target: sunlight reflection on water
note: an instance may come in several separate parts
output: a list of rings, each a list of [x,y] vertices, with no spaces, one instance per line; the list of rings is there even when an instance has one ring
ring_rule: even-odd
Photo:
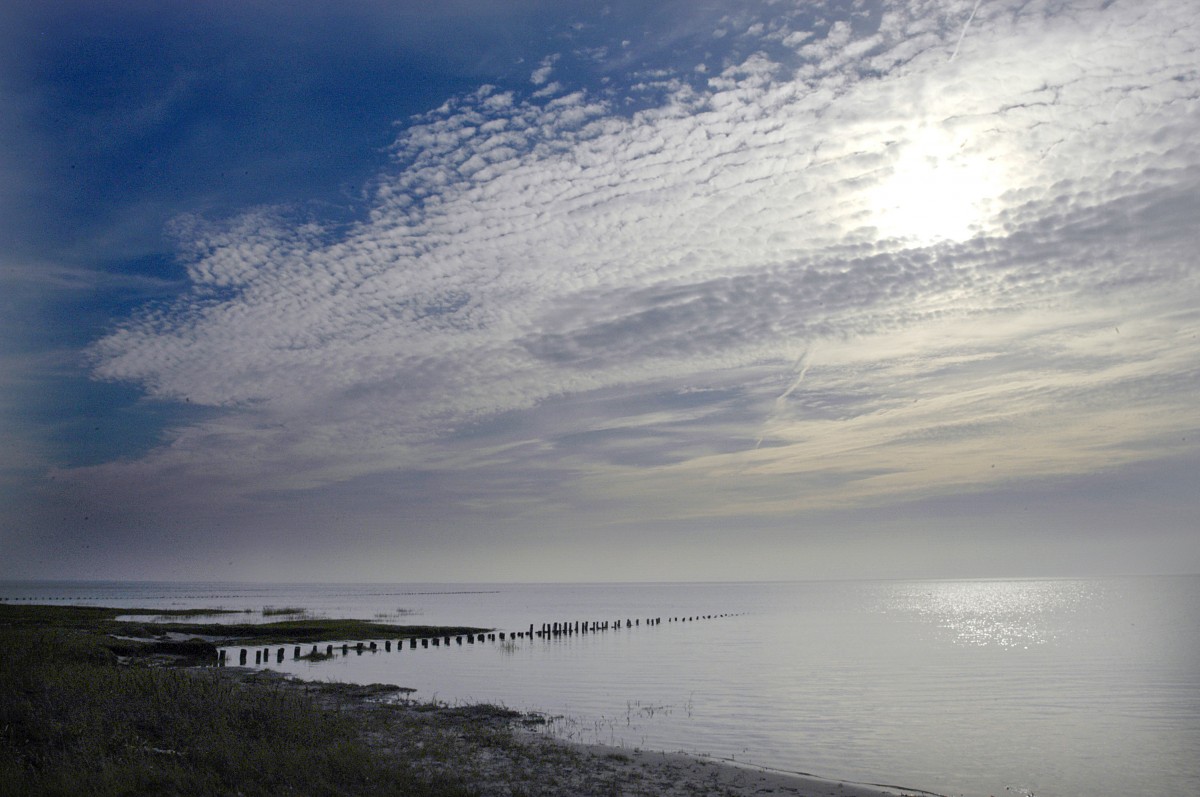
[[[1046,644],[1056,639],[1077,608],[1100,598],[1095,582],[1054,580],[1010,581],[975,581],[925,582],[903,586],[891,593],[883,610],[915,615],[947,633],[952,641],[961,645],[1024,648]]]
[[[1190,794],[1200,779],[1200,625],[1200,577],[1061,580],[580,585],[211,585],[0,585],[8,600],[82,602],[145,608],[227,608],[261,614],[263,607],[302,607],[317,617],[395,618],[416,615],[421,625],[473,625],[511,632],[563,618],[671,617],[699,612],[734,613],[705,622],[672,622],[562,638],[396,648],[394,640],[378,639],[377,652],[354,650],[317,663],[296,658],[295,646],[272,646],[267,667],[311,679],[396,684],[416,689],[416,699],[496,703],[553,716],[548,731],[563,737],[659,750],[681,750],[854,780],[898,782],[945,793],[986,797],[1026,789],[1044,797]],[[263,649],[249,649],[250,664]]]

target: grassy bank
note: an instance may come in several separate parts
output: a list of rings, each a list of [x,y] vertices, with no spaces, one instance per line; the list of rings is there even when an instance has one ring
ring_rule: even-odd
[[[352,619],[303,618],[261,623],[190,623],[185,619],[196,614],[197,610],[118,609],[105,607],[18,605],[0,603],[0,627],[69,629],[130,637],[154,638],[171,633],[190,635],[220,637],[228,644],[257,644],[298,643],[342,640],[426,637],[480,633],[487,629],[473,627],[402,625]],[[159,618],[179,617],[178,623],[162,620],[155,622],[117,620],[123,616],[147,616]],[[205,616],[219,612],[203,610]]]
[[[367,738],[377,731],[378,718],[330,687],[323,692],[294,687],[276,678],[230,677],[220,670],[186,670],[147,666],[165,651],[192,652],[204,658],[212,649],[211,643],[132,643],[113,638],[114,633],[129,635],[130,629],[114,620],[117,610],[69,607],[1,606],[0,623],[0,793],[40,795],[217,794],[269,795],[290,794],[462,795],[475,793],[442,772],[436,780],[421,774],[421,760],[378,750]]]

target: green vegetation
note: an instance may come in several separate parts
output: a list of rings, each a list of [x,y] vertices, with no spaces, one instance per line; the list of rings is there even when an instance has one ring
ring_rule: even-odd
[[[282,607],[264,606],[262,609],[262,616],[305,615],[308,611],[301,607]]]
[[[192,633],[199,635],[221,636],[228,638],[226,645],[241,642],[250,644],[305,643],[348,640],[391,639],[415,637],[439,637],[482,633],[485,629],[466,627],[396,625],[359,620],[329,619],[300,619],[257,624],[181,624],[171,623],[155,624],[149,631]]]
[[[124,616],[185,617],[195,616],[195,610],[118,609],[103,607],[20,605],[0,603],[0,626],[77,629],[143,639],[162,637],[171,633],[205,637],[220,637],[222,644],[275,644],[328,642],[344,640],[394,639],[416,637],[451,636],[482,633],[485,629],[471,627],[398,625],[360,620],[305,618],[262,623],[216,623],[123,621],[115,618]],[[131,655],[131,650],[120,650],[120,655]],[[203,614],[214,614],[210,609]],[[215,647],[211,651],[215,658]]]
[[[363,794],[462,795],[474,793],[452,777],[427,778],[408,757],[384,753],[366,741],[378,719],[346,705],[352,689],[309,690],[269,677],[232,678],[219,668],[183,670],[149,666],[164,655],[214,657],[212,643],[198,641],[141,643],[114,639],[110,634],[136,635],[112,618],[128,611],[96,608],[0,605],[0,782],[5,793],[37,795],[221,794],[268,795],[295,793],[323,795]],[[374,687],[376,691],[396,692],[396,687]]]

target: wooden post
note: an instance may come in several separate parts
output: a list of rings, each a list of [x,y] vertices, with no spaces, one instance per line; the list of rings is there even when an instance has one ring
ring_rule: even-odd
[[[349,651],[349,647],[348,643],[343,643],[342,648],[342,653],[343,655],[347,655]]]
[[[390,640],[385,640],[385,652],[390,652],[391,650],[391,644]]]
[[[277,663],[282,663],[284,656],[285,652],[285,648],[282,647],[278,649],[277,656]]]
[[[377,650],[377,643],[373,641],[370,643],[369,647],[372,652],[376,652]]]
[[[422,638],[421,643],[423,648],[428,648],[429,646],[429,642],[428,638]]]
[[[239,666],[245,666],[247,662],[247,658],[248,652],[246,649],[241,649],[239,657]]]
[[[411,638],[410,641],[410,648],[414,650],[417,646],[417,642],[416,638]]]
[[[297,660],[300,656],[300,648],[298,645],[294,647],[293,658]]]
[[[255,652],[255,664],[257,665],[261,664],[261,660],[262,652],[257,650]]]
[[[359,656],[363,653],[364,643],[360,641],[356,643],[356,651]]]

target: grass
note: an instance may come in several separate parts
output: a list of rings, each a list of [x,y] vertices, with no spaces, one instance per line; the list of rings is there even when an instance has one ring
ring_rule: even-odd
[[[264,606],[261,613],[265,616],[303,615],[307,613],[307,609],[300,607],[284,607]]]
[[[131,609],[0,604],[0,795],[80,795],[100,797],[123,795],[271,795],[409,795],[413,797],[466,797],[480,794],[573,797],[617,794],[656,795],[653,782],[632,786],[628,776],[605,766],[624,762],[621,754],[595,759],[540,736],[541,744],[515,732],[513,724],[545,721],[496,706],[409,703],[401,687],[293,681],[276,672],[230,667],[171,667],[162,665],[199,658],[211,662],[212,643],[199,640],[145,642],[112,636],[141,636],[136,624],[114,620]],[[286,626],[288,641],[310,632],[314,639],[371,638],[379,625],[360,621],[290,621],[269,626]],[[429,627],[386,627],[395,636],[445,635],[461,630]],[[170,630],[208,634],[210,626],[180,624]],[[165,630],[154,623],[145,633]]]
[[[229,637],[229,644],[244,642],[249,644],[306,643],[345,640],[449,636],[481,633],[484,629],[469,627],[425,626],[399,625],[359,620],[331,619],[300,619],[257,624],[159,624],[154,627],[161,633],[172,631]]]
[[[117,609],[104,607],[72,606],[20,605],[0,603],[0,626],[78,629],[132,637],[152,638],[174,633],[220,637],[224,644],[275,644],[327,642],[345,640],[451,636],[482,633],[485,629],[472,627],[399,625],[351,619],[324,619],[314,618],[292,619],[263,623],[142,622],[117,620],[122,616],[190,617],[195,615],[195,610]]]
[[[145,645],[113,639],[109,634],[122,628],[111,617],[126,610],[0,605],[0,792],[26,795],[241,794],[246,796],[287,794],[340,795],[356,794],[461,796],[474,793],[449,777],[435,782],[421,776],[405,758],[382,754],[363,740],[366,725],[357,712],[333,709],[306,691],[254,678],[241,682],[222,676],[220,670],[187,670],[142,666],[164,652],[164,644]],[[186,654],[196,648],[196,643],[165,643]]]

